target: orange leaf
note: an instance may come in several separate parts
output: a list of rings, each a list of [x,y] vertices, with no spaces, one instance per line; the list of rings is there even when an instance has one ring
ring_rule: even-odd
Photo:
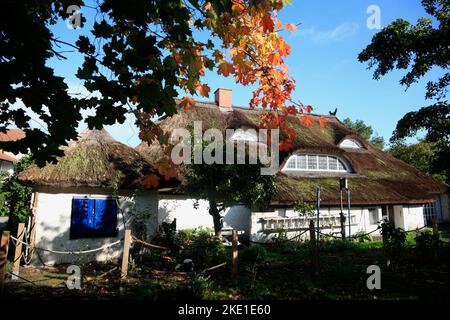
[[[296,25],[291,23],[288,23],[284,25],[284,29],[290,31],[294,32],[295,31],[297,30],[297,26]]]
[[[144,182],[145,186],[146,189],[157,188],[159,184],[159,180],[160,178],[155,174],[151,174],[147,175]]]
[[[300,122],[304,124],[309,127],[314,123],[314,119],[311,116],[303,115],[300,118]]]
[[[192,107],[195,107],[195,102],[191,97],[187,96],[186,96],[182,98],[179,104],[179,107],[187,110],[188,109]]]
[[[234,66],[230,63],[223,61],[225,62],[220,63],[218,69],[218,73],[224,75],[226,78],[230,73],[234,73]]]
[[[204,97],[209,97],[210,88],[209,87],[207,84],[202,84],[204,85],[199,85],[197,86],[197,90],[198,90],[200,95]]]
[[[327,119],[323,116],[320,116],[319,121],[321,129],[322,128],[326,128]]]

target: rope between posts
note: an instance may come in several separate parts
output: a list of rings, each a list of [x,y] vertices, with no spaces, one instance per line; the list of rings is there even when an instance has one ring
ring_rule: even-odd
[[[52,250],[38,247],[34,247],[34,249],[38,250],[52,253],[57,254],[71,254],[75,255],[91,253],[104,250],[108,248],[118,244],[123,241],[123,238],[112,243],[104,245],[104,246],[97,248],[88,250],[76,251],[64,251]],[[31,245],[14,237],[10,235],[10,237],[14,242],[18,242],[28,247]]]
[[[158,249],[165,250],[169,250],[169,248],[153,244],[147,242],[137,238],[134,236],[132,236],[132,242],[134,242],[142,245],[148,247]]]

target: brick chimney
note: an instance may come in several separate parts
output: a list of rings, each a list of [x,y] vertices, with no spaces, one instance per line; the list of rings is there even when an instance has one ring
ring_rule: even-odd
[[[232,108],[232,90],[230,89],[218,88],[215,92],[215,102],[219,107],[228,108]]]

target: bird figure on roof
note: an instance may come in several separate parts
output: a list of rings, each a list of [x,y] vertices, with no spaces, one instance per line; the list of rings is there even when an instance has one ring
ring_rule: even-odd
[[[329,115],[334,116],[336,116],[337,110],[337,108],[335,108],[334,112],[329,111]]]

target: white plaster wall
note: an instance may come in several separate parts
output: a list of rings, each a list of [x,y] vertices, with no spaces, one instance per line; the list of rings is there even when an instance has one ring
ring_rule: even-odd
[[[157,203],[157,197],[155,193],[148,192],[144,195],[137,196],[130,193],[129,194],[123,193],[118,197],[120,209],[118,215],[118,236],[113,238],[102,238],[82,239],[70,240],[70,233],[72,198],[81,196],[99,197],[111,195],[101,189],[76,189],[61,193],[61,189],[57,190],[48,188],[44,190],[39,190],[36,213],[36,239],[35,243],[36,247],[61,251],[76,251],[94,249],[113,242],[123,238],[125,225],[132,228],[133,220],[139,216],[138,212],[149,211],[150,216],[156,217]],[[38,265],[43,263],[47,265],[62,263],[71,263],[76,264],[95,260],[100,261],[112,260],[121,256],[123,243],[119,244],[99,252],[85,255],[68,255],[56,254],[43,251],[37,250],[33,258],[33,263]],[[151,217],[147,220],[151,221]]]
[[[253,212],[251,215],[250,236],[250,240],[254,242],[263,242],[270,241],[277,236],[277,233],[270,233],[264,232],[263,218],[291,217],[291,218],[300,216],[291,208],[286,208],[284,209],[277,209],[271,212]],[[372,235],[379,235],[378,224],[371,224],[369,217],[369,208],[374,208],[377,210],[380,221],[382,217],[381,207],[374,206],[372,207],[352,207],[350,213],[352,220],[349,230],[348,219],[346,221],[345,225],[346,231],[346,235],[353,234],[360,231],[367,232],[373,232]],[[340,223],[339,218],[340,208],[332,207],[322,207],[320,212],[321,222],[321,232],[329,234],[333,234],[336,236],[340,236]],[[316,222],[316,212],[313,218],[302,218],[304,222],[303,224],[306,229],[309,223],[308,221],[312,219]],[[290,238],[296,236],[301,232],[299,231],[287,231],[287,237]],[[305,239],[309,238],[309,233],[305,232],[300,238]],[[348,211],[345,207],[344,210],[345,216],[348,217]]]
[[[160,196],[158,206],[158,223],[167,222],[172,222],[175,218],[177,230],[189,229],[201,227],[214,228],[212,216],[209,213],[209,203],[205,200],[197,200],[183,196],[171,196]],[[238,205],[226,209],[223,215],[224,227],[229,227],[244,231],[244,234],[248,234],[250,227],[250,209],[242,205]],[[193,208],[195,203],[197,203],[197,208]]]
[[[403,207],[404,229],[406,231],[412,230],[423,227],[425,225],[424,218],[423,209],[423,205],[418,206],[418,205],[412,206],[414,205],[407,205]]]
[[[404,230],[405,230],[405,221],[404,217],[403,206],[401,205],[395,205],[393,206],[394,214],[394,224],[396,228],[400,228]]]

